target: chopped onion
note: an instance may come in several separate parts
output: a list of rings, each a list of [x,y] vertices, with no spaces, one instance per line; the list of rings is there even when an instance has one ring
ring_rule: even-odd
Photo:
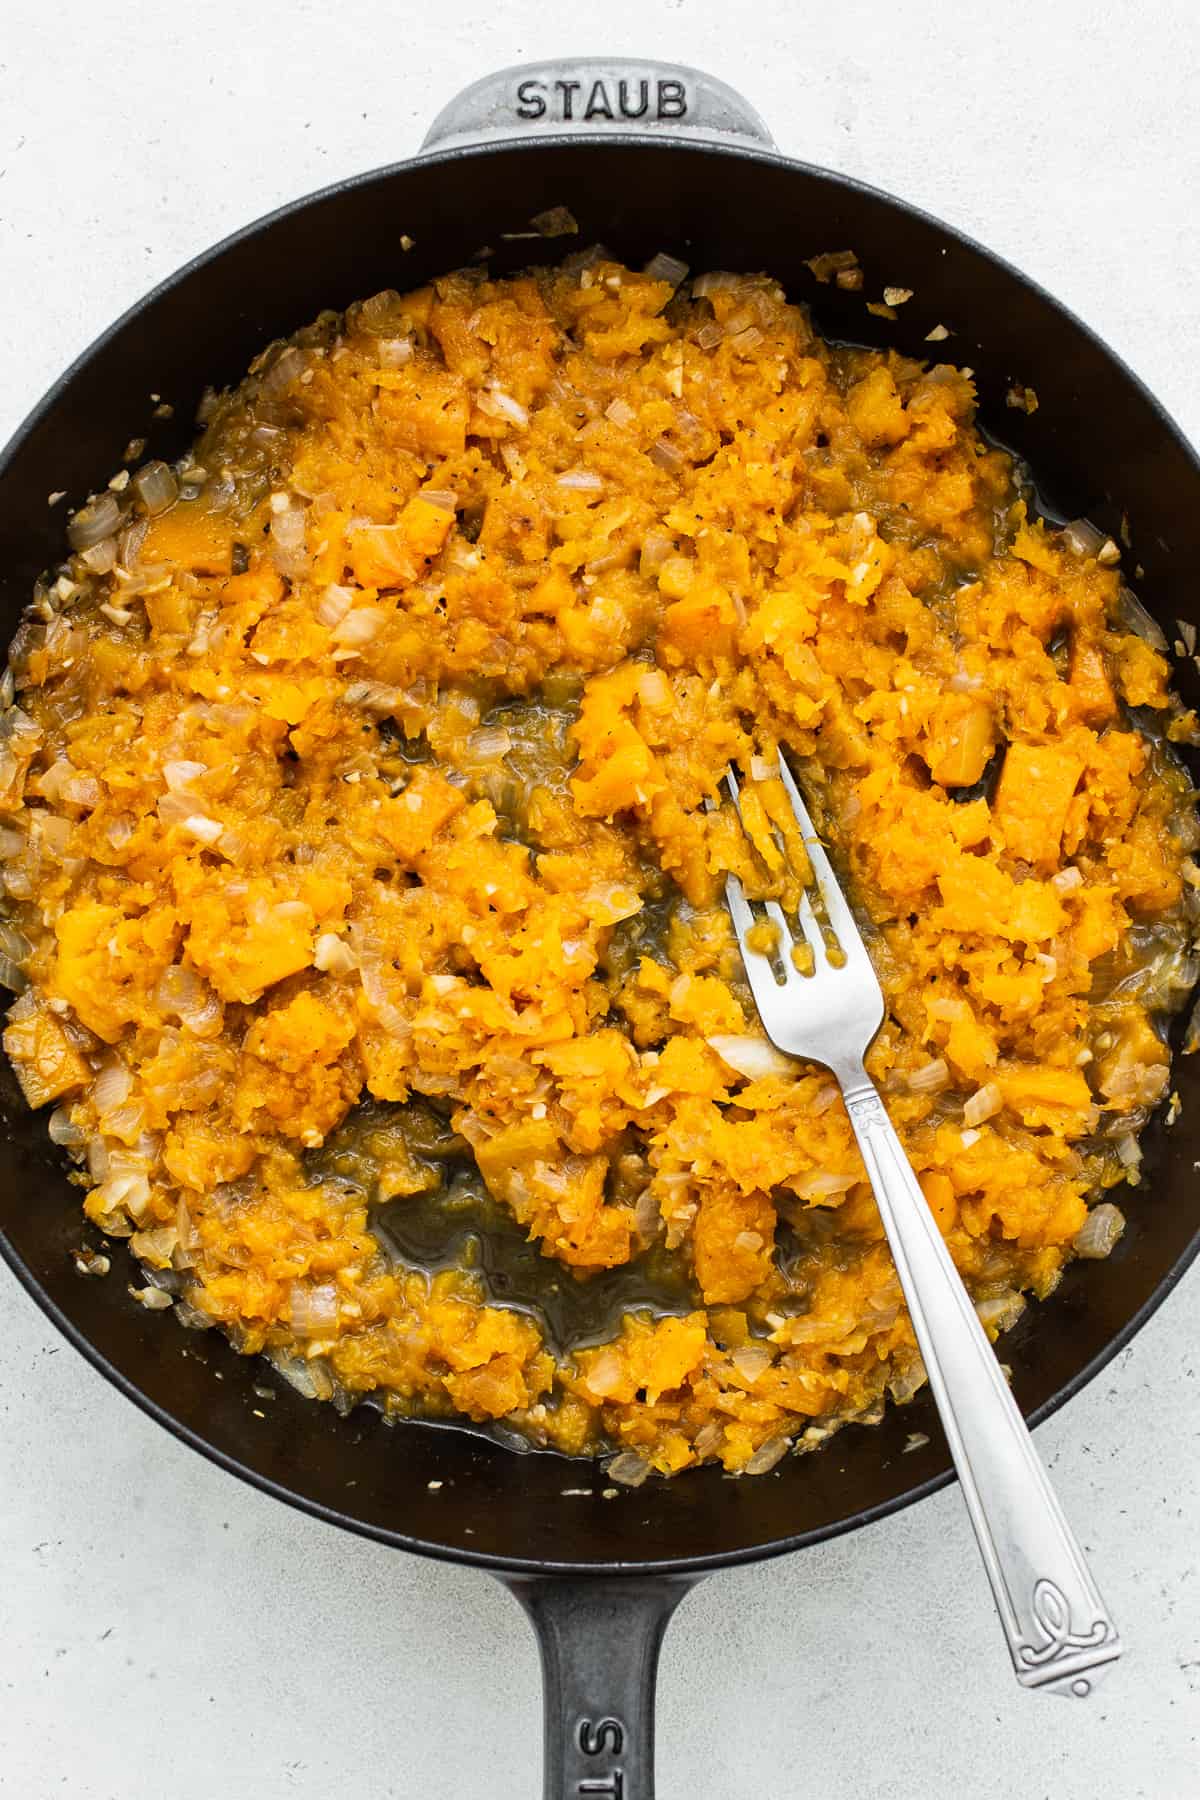
[[[338,1301],[337,1288],[332,1284],[312,1286],[295,1281],[290,1288],[289,1313],[292,1330],[300,1337],[319,1337],[336,1329],[338,1321]]]
[[[91,1201],[109,1220],[123,1210],[135,1219],[139,1219],[149,1204],[151,1196],[149,1181],[145,1173],[114,1173],[92,1191]],[[101,1228],[111,1233],[112,1225],[106,1222]],[[110,1158],[110,1165],[115,1163],[117,1158],[114,1153]]]
[[[627,1487],[634,1488],[640,1487],[651,1473],[651,1465],[640,1456],[631,1452],[624,1452],[614,1457],[607,1467],[607,1474],[613,1480]]]
[[[774,1075],[794,1075],[798,1066],[795,1060],[780,1052],[764,1038],[737,1034],[716,1034],[707,1038],[706,1042],[729,1067],[748,1080],[755,1080]]]
[[[151,1286],[140,1289],[131,1286],[128,1290],[132,1297],[149,1311],[165,1310],[173,1305],[173,1297],[167,1291]]]
[[[217,616],[215,610],[202,610],[197,620],[194,634],[187,647],[188,655],[199,656],[207,653],[217,640],[217,632],[216,628]]]
[[[620,1388],[626,1379],[627,1371],[622,1357],[612,1347],[606,1347],[597,1354],[590,1365],[585,1379],[588,1390],[599,1400],[606,1399]]]
[[[617,881],[595,882],[577,897],[592,923],[602,926],[612,925],[636,915],[642,908],[642,898],[626,883]]]
[[[190,1266],[194,1263],[196,1254],[202,1247],[202,1240],[196,1227],[185,1198],[181,1196],[177,1204],[175,1229],[177,1238],[176,1262],[182,1266]]]
[[[672,685],[662,670],[656,667],[639,676],[638,681],[638,697],[641,704],[658,709],[668,709],[672,704],[674,695]],[[1200,871],[1198,871],[1197,881],[1200,882]]]
[[[104,493],[78,510],[67,526],[67,536],[72,549],[82,552],[108,538],[115,532],[121,521],[121,512],[118,502],[111,493]]]
[[[451,513],[455,512],[458,502],[458,497],[454,490],[448,489],[436,489],[427,487],[419,490],[417,497],[424,502],[440,510]]]
[[[695,298],[705,298],[719,291],[725,291],[737,288],[743,278],[737,274],[727,271],[710,271],[699,276],[692,284],[692,293]]]
[[[670,473],[677,472],[683,465],[685,459],[680,451],[660,436],[647,452],[648,459],[661,469]]]
[[[504,756],[511,750],[513,741],[510,733],[505,727],[486,727],[471,733],[466,741],[470,755],[487,759]]]
[[[730,1354],[730,1360],[734,1367],[742,1378],[752,1383],[771,1365],[771,1353],[760,1344],[748,1344],[735,1348]]]
[[[1061,894],[1074,891],[1083,885],[1083,873],[1076,865],[1071,865],[1055,873],[1051,880],[1051,885]]]
[[[754,1453],[744,1466],[741,1473],[752,1476],[764,1474],[775,1468],[791,1447],[791,1439],[783,1435],[767,1439]]]
[[[160,794],[155,809],[163,824],[185,824],[196,816],[196,800],[192,794],[173,794],[170,787],[165,794]]]
[[[379,633],[388,616],[381,608],[362,606],[349,611],[334,628],[332,634],[333,642],[345,646],[356,646],[367,643]]]
[[[189,810],[183,818],[178,821],[181,829],[188,835],[205,845],[215,844],[222,835],[223,828],[220,822],[203,813]]]
[[[976,1302],[976,1313],[984,1327],[1000,1333],[1011,1329],[1025,1309],[1025,1297],[1011,1288],[998,1295]]]
[[[80,773],[66,757],[60,757],[38,776],[38,789],[43,796],[53,802],[59,799],[65,786]]]
[[[0,986],[19,994],[25,993],[29,985],[28,977],[20,966],[5,954],[0,951]]]
[[[124,1062],[117,1058],[105,1065],[97,1076],[92,1091],[92,1098],[98,1114],[103,1116],[124,1103],[132,1089],[132,1073]]]
[[[1119,591],[1118,602],[1118,613],[1122,623],[1151,646],[1163,653],[1168,652],[1168,644],[1165,634],[1139,599],[1129,588],[1122,586]]]
[[[636,1233],[641,1240],[648,1241],[656,1237],[662,1224],[661,1210],[657,1196],[648,1184],[639,1195],[634,1208],[634,1224]]]
[[[578,468],[564,472],[556,477],[556,484],[561,488],[580,491],[600,491],[603,487],[603,481],[600,475],[590,470]]]
[[[817,1169],[789,1183],[800,1199],[817,1202],[845,1194],[860,1178],[854,1174],[845,1174],[827,1170]]]
[[[906,1404],[926,1384],[928,1377],[922,1357],[914,1354],[910,1361],[900,1370],[891,1376],[887,1384],[888,1390],[896,1404]]]
[[[356,590],[346,586],[331,583],[324,591],[316,609],[316,616],[319,623],[332,629],[344,618],[354,604]]]
[[[93,574],[101,575],[110,573],[116,565],[117,557],[117,545],[115,537],[108,537],[92,545],[81,553],[81,559]]]
[[[290,579],[300,577],[308,571],[310,564],[306,543],[306,519],[303,509],[289,506],[284,510],[273,510],[270,523],[271,559],[278,572]]]
[[[1062,539],[1074,553],[1081,556],[1094,556],[1105,540],[1105,534],[1101,533],[1088,519],[1080,518],[1070,522],[1062,531]]]
[[[367,940],[365,931],[356,926],[351,926],[351,940],[358,956],[360,979],[364,994],[380,1025],[392,1036],[407,1037],[411,1032],[411,1027],[406,1017],[390,999],[384,974],[385,958]]]
[[[377,345],[377,355],[381,367],[392,369],[403,367],[411,361],[414,351],[413,342],[410,336],[391,339],[380,339]]]
[[[395,686],[375,681],[359,681],[347,685],[343,698],[348,705],[361,706],[383,713],[395,714],[403,704],[406,698],[405,691]]]
[[[64,1106],[60,1106],[51,1113],[48,1122],[48,1133],[52,1141],[59,1146],[69,1148],[81,1147],[84,1142],[84,1137],[80,1128],[72,1122],[68,1109]]]
[[[686,263],[664,252],[658,252],[644,267],[644,273],[649,279],[665,281],[676,287],[687,277],[689,267]]]
[[[178,484],[172,470],[163,460],[153,460],[142,467],[133,478],[133,485],[148,513],[153,517],[168,509],[178,497]]]
[[[163,774],[168,790],[175,792],[185,790],[196,780],[208,773],[207,765],[201,762],[184,760],[172,760],[163,764]]]
[[[639,572],[644,577],[651,575],[674,555],[676,547],[675,540],[661,532],[652,530],[647,533],[642,544],[639,566]]]
[[[1124,1232],[1126,1221],[1120,1209],[1111,1203],[1105,1202],[1093,1208],[1074,1239],[1074,1249],[1081,1258],[1099,1260],[1108,1256]]]
[[[10,921],[0,918],[0,951],[11,960],[19,964],[23,962],[31,955],[33,947],[29,939]]]
[[[63,781],[58,795],[71,806],[98,806],[101,799],[101,786],[94,776],[72,776],[69,781]]]
[[[213,1036],[221,1029],[223,1010],[219,996],[206,984],[195,970],[185,965],[173,965],[166,969],[156,985],[154,993],[155,1002],[163,1012],[177,1016],[181,1024],[195,1036],[203,1038]]]
[[[351,946],[336,933],[329,932],[318,935],[314,948],[314,965],[319,971],[337,974],[349,974],[357,968],[357,960]]]
[[[328,1398],[332,1393],[332,1381],[325,1370],[317,1363],[309,1363],[300,1358],[287,1358],[277,1352],[271,1359],[279,1375],[306,1399]]]
[[[262,378],[260,392],[264,398],[273,399],[281,395],[287,387],[297,380],[305,366],[304,356],[297,346],[289,345],[280,352]]]
[[[158,1270],[169,1267],[179,1239],[175,1226],[163,1226],[147,1231],[140,1231],[134,1234],[130,1242],[130,1247],[134,1254]]]
[[[618,397],[611,402],[605,410],[605,416],[614,424],[623,429],[629,427],[636,421],[637,415],[635,409],[622,399]]]
[[[489,416],[502,418],[523,429],[527,427],[529,422],[529,415],[526,409],[513,397],[497,386],[492,386],[485,392],[479,394],[476,399],[477,408]]]
[[[1001,1089],[994,1083],[989,1082],[978,1088],[966,1101],[963,1110],[963,1121],[969,1127],[975,1127],[993,1116],[1002,1109],[1004,1103]]]
[[[118,572],[119,579],[124,580],[138,563],[142,545],[149,528],[149,519],[135,517],[131,522],[125,525],[117,540],[118,563],[120,566]]]
[[[1115,1149],[1119,1161],[1130,1172],[1136,1171],[1140,1166],[1142,1153],[1134,1133],[1126,1133],[1116,1140]]]
[[[938,1058],[930,1061],[906,1076],[906,1084],[910,1092],[917,1093],[930,1093],[939,1091],[947,1085],[949,1080],[949,1069],[944,1059]]]
[[[43,734],[42,727],[18,706],[13,706],[6,713],[3,723],[4,736],[10,740],[24,738],[35,740],[40,740]]]
[[[703,350],[715,349],[720,343],[725,335],[724,329],[720,323],[711,319],[701,326],[697,333],[696,340],[698,346]]]
[[[175,1303],[177,1321],[185,1328],[195,1330],[207,1330],[212,1328],[215,1322],[212,1317],[180,1298]]]

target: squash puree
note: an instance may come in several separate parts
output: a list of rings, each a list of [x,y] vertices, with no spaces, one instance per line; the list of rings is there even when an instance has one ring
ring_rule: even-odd
[[[498,1422],[570,1454],[620,1449],[625,1479],[713,1460],[752,1474],[917,1390],[924,1376],[869,1188],[832,1078],[771,1051],[760,1031],[722,899],[731,869],[755,896],[795,901],[807,864],[773,766],[785,746],[845,875],[887,997],[887,1020],[868,1058],[956,1261],[993,1332],[1052,1291],[1096,1200],[1137,1171],[1137,1134],[1169,1083],[1160,1021],[1192,983],[1184,873],[1196,840],[1186,780],[1163,740],[1186,733],[1160,652],[1122,624],[1118,570],[1030,515],[1013,463],[977,434],[970,372],[825,344],[769,277],[707,277],[700,295],[593,255],[513,280],[459,273],[406,296],[386,292],[270,348],[237,390],[208,398],[191,458],[144,468],[73,521],[74,555],[40,590],[12,649],[16,694],[0,742],[0,833],[15,1002],[4,1043],[32,1106],[56,1103],[51,1132],[84,1166],[85,1212],[103,1233],[128,1237],[148,1276],[139,1297],[268,1356],[309,1395]],[[491,1229],[519,1261],[527,1287],[508,1303],[488,1248]],[[731,761],[744,775],[745,822],[707,806]]]

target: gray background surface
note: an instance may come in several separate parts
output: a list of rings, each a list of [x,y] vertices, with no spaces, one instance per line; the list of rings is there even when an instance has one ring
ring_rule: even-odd
[[[195,7],[8,3],[0,43],[0,439],[107,321],[187,257],[282,200],[414,150],[431,116],[459,85],[509,61],[588,49],[677,57],[725,76],[759,107],[785,150],[891,188],[981,238],[1048,285],[1131,361],[1196,440],[1200,435],[1197,69],[1200,17],[1189,0],[1104,10],[1092,4],[841,4],[817,9],[771,0],[735,11],[726,0],[610,0],[608,5],[403,6],[396,0],[209,0]],[[57,1338],[9,1277],[0,1271],[0,1792],[17,1800],[194,1800],[485,1795],[514,1800],[538,1792],[539,1686],[533,1641],[514,1604],[487,1575],[407,1559],[307,1520],[239,1485],[153,1427]],[[822,1800],[1181,1800],[1200,1793],[1200,1580],[1196,1577],[1200,1407],[1193,1322],[1200,1277],[1195,1271],[1127,1353],[1037,1436],[1131,1646],[1127,1661],[1087,1707],[1016,1692],[956,1492],[805,1556],[711,1578],[685,1602],[667,1639],[659,1698],[662,1800],[822,1795]]]

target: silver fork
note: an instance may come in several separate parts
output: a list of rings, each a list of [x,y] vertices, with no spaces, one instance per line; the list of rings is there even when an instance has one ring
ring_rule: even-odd
[[[1120,1638],[1034,1449],[1031,1437],[863,1059],[884,1018],[884,998],[868,954],[791,772],[781,757],[779,770],[799,822],[829,926],[846,961],[835,967],[808,892],[802,897],[796,919],[814,960],[813,973],[803,975],[792,961],[793,935],[780,905],[769,901],[764,909],[777,929],[781,982],[771,957],[746,945],[755,916],[736,877],[727,879],[727,898],[749,981],[766,1034],[782,1052],[822,1063],[835,1075],[868,1173],[1003,1626],[1017,1679],[1023,1686],[1084,1699],[1122,1653]],[[726,778],[735,805],[739,791],[732,771]]]

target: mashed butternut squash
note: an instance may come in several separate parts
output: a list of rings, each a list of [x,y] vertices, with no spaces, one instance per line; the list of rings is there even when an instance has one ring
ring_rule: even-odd
[[[210,398],[194,453],[176,471],[152,463],[74,518],[72,557],[40,589],[11,652],[17,695],[0,728],[6,969],[19,991],[3,1041],[32,1106],[57,1102],[51,1133],[86,1165],[86,1214],[105,1234],[129,1236],[150,1284],[191,1326],[217,1325],[316,1397],[497,1421],[572,1454],[619,1447],[626,1475],[711,1461],[752,1473],[917,1389],[924,1376],[861,1162],[831,1077],[777,1055],[762,1038],[721,897],[731,869],[754,895],[794,904],[807,864],[773,762],[787,748],[845,873],[885,991],[888,1015],[869,1060],[958,1265],[992,1330],[1053,1289],[1102,1191],[1136,1172],[1136,1135],[1169,1083],[1160,1020],[1192,983],[1185,854],[1197,842],[1186,782],[1163,740],[1185,733],[1161,654],[1121,624],[1119,573],[1029,514],[1012,462],[978,435],[968,373],[825,343],[769,277],[708,277],[698,294],[594,255],[506,281],[459,273],[405,296],[385,292],[266,351],[238,390]],[[744,820],[706,808],[730,762],[744,772]]]

